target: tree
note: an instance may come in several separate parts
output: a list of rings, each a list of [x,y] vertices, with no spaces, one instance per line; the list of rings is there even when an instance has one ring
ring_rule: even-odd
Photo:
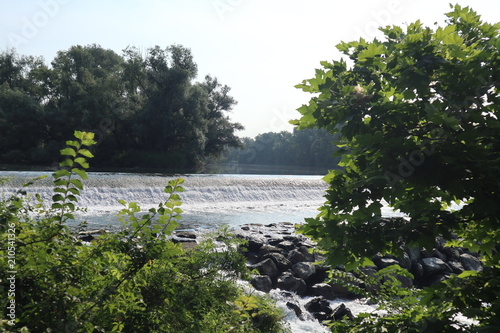
[[[302,114],[300,119],[292,122],[301,128],[322,127],[337,135],[342,170],[333,170],[324,178],[329,184],[325,204],[316,218],[308,219],[301,231],[318,240],[332,265],[344,264],[347,270],[369,263],[376,253],[401,254],[401,245],[417,245],[432,249],[436,236],[443,236],[451,246],[462,246],[480,253],[485,269],[476,275],[468,273],[440,284],[432,289],[424,290],[413,303],[422,305],[422,311],[396,313],[392,316],[357,323],[368,332],[405,329],[410,332],[434,325],[434,331],[461,331],[453,315],[459,312],[479,322],[468,330],[495,331],[500,325],[499,279],[500,265],[497,245],[500,240],[500,183],[497,176],[500,171],[499,73],[500,51],[499,24],[484,23],[474,11],[457,5],[447,15],[446,26],[433,29],[422,25],[420,21],[408,25],[405,29],[396,26],[380,28],[384,35],[384,40],[343,42],[336,46],[349,60],[350,66],[343,60],[321,63],[324,68],[316,70],[316,76],[299,84],[298,88],[318,95],[297,110]],[[381,209],[383,201],[407,215],[406,219],[382,220]]]

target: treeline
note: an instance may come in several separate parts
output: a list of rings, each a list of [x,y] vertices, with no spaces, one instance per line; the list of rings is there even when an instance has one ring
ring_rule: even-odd
[[[250,172],[261,173],[323,173],[330,169],[336,169],[340,158],[332,155],[336,152],[336,146],[331,142],[335,140],[335,136],[322,129],[307,129],[305,130],[294,130],[293,133],[284,131],[277,133],[271,132],[258,135],[254,139],[250,138],[243,138],[243,149],[230,149],[225,156],[225,166],[226,172],[246,173]]]
[[[175,44],[164,49],[157,46],[143,52],[135,47],[127,47],[121,55],[97,45],[79,46],[58,53],[49,66],[39,57],[18,55],[15,51],[6,51],[0,54],[0,164],[17,165],[50,165],[59,157],[59,149],[75,130],[95,132],[97,141],[95,166],[100,167],[138,168],[145,169],[158,168],[176,170],[192,170],[202,166],[208,157],[220,155],[227,147],[240,147],[241,141],[234,132],[243,128],[239,123],[231,122],[227,114],[237,102],[229,95],[230,88],[211,76],[206,76],[202,82],[195,82],[197,66],[189,49]]]

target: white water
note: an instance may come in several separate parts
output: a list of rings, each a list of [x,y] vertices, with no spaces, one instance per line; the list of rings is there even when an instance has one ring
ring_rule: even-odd
[[[302,223],[306,217],[313,217],[324,201],[323,197],[326,186],[320,176],[281,176],[249,175],[185,175],[184,192],[180,193],[183,204],[181,208],[184,210],[182,226],[190,229],[216,227],[222,225],[236,226],[247,223],[268,223],[285,221],[296,223]],[[84,189],[79,200],[80,206],[87,208],[87,213],[80,218],[88,220],[91,226],[97,227],[114,226],[116,220],[115,215],[122,207],[117,200],[122,199],[128,202],[136,202],[145,210],[155,206],[168,197],[163,191],[168,181],[176,177],[156,175],[100,173],[89,173],[89,179],[84,181]],[[37,182],[29,188],[29,193],[39,193],[48,200],[53,194],[50,173],[36,172],[0,172],[0,176],[12,177],[10,182],[0,187],[0,193],[11,193],[20,188],[23,183],[34,177],[45,174],[50,176],[45,179]]]

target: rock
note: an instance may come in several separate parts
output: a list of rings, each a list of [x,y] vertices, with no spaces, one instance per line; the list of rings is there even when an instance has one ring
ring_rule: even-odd
[[[418,247],[414,246],[410,248],[408,248],[407,252],[409,257],[412,262],[416,262],[419,261],[420,257],[420,250]]]
[[[332,318],[333,312],[332,308],[327,300],[320,296],[321,297],[316,297],[312,299],[304,306],[306,310],[310,312],[313,316],[321,322],[326,320],[330,320]]]
[[[250,265],[249,269],[257,269],[261,275],[267,275],[272,278],[277,276],[279,275],[279,271],[275,264],[272,260],[268,258],[256,264],[252,265]]]
[[[304,262],[307,261],[304,255],[297,249],[294,249],[289,252],[287,257],[289,261],[293,264],[300,262]]]
[[[424,249],[423,248],[420,252],[420,257],[423,258],[431,258],[432,256],[432,255],[428,250]]]
[[[442,251],[446,256],[447,257],[447,261],[458,261],[459,259],[460,254],[458,249],[456,248],[448,247],[444,247]]]
[[[307,286],[304,280],[300,278],[293,276],[290,272],[286,272],[279,276],[277,282],[276,287],[283,290],[295,292],[297,295],[302,296],[306,294],[307,290]]]
[[[329,276],[330,267],[329,266],[317,265],[312,266],[315,268],[315,273],[308,278],[306,282],[310,285],[314,285],[315,284],[324,282]]]
[[[452,272],[456,274],[460,274],[465,271],[465,270],[463,266],[459,261],[451,260],[447,262],[448,266],[452,269]]]
[[[311,276],[316,272],[315,267],[312,263],[306,262],[301,262],[294,264],[292,267],[292,271],[294,275],[304,280],[308,279]]]
[[[271,278],[267,275],[257,275],[253,276],[250,282],[253,287],[259,291],[268,292],[272,289],[273,285]]]
[[[448,270],[449,270],[449,268],[444,261],[438,258],[432,257],[428,257],[430,258],[424,258],[421,260],[423,268],[425,275],[430,275],[442,273]]]
[[[335,294],[331,285],[324,283],[320,283],[313,285],[310,289],[310,294],[313,296],[323,296],[325,299],[332,300],[336,298]]]
[[[286,304],[287,308],[288,308],[294,311],[296,315],[300,320],[304,320],[302,314],[302,310],[298,304],[288,301]]]
[[[258,253],[259,255],[259,256],[263,257],[266,254],[274,252],[275,253],[283,253],[283,250],[274,246],[266,244],[264,244],[260,249]]]
[[[244,254],[247,259],[249,263],[250,262],[251,264],[255,264],[262,260],[262,258],[257,254],[253,252],[248,252]]]
[[[482,265],[479,259],[470,254],[465,253],[460,255],[459,259],[465,270],[467,270],[482,271],[483,269]]]
[[[300,248],[299,246],[299,251],[304,255],[305,259],[305,261],[310,262],[315,262],[316,260],[315,256],[314,254],[309,252],[309,248],[305,246],[301,246]]]
[[[377,266],[380,270],[381,269],[394,265],[400,265],[398,261],[396,259],[388,258],[387,258],[384,257],[379,259],[374,262]]]
[[[197,237],[195,233],[191,231],[176,231],[174,234],[176,237],[192,239],[196,239]]]
[[[257,252],[261,249],[264,244],[263,240],[256,238],[250,238],[252,239],[248,239],[247,246],[248,251],[253,252]]]
[[[410,270],[411,269],[412,261],[408,253],[404,252],[403,255],[403,257],[399,260],[400,266],[408,270]]]
[[[343,303],[337,307],[333,310],[333,317],[336,321],[341,320],[346,316],[351,320],[355,319],[350,309],[346,307],[344,303]]]
[[[279,271],[284,271],[288,269],[291,268],[292,264],[289,260],[279,253],[269,253],[263,256],[264,259],[270,258],[275,264]]]
[[[439,250],[435,248],[432,253],[433,253],[433,256],[438,258],[445,262],[446,262],[447,258],[446,255]]]
[[[424,270],[422,264],[418,262],[412,262],[412,266],[410,272],[414,275],[415,279],[418,279],[424,276]]]
[[[397,280],[401,282],[401,287],[404,288],[409,288],[413,286],[414,284],[413,279],[412,279],[408,277],[397,274],[394,275]]]
[[[276,245],[276,246],[285,250],[286,251],[290,251],[295,248],[295,244],[293,242],[289,241],[281,241],[280,243]]]

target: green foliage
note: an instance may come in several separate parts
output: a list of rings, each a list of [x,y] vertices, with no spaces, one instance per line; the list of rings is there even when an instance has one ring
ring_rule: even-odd
[[[11,197],[0,199],[0,268],[0,305],[3,309],[0,330],[4,332],[233,332],[280,332],[282,315],[268,301],[254,297],[257,307],[242,309],[239,302],[246,297],[236,282],[238,278],[248,276],[244,258],[237,250],[237,246],[223,229],[216,235],[204,241],[191,251],[184,251],[181,245],[173,242],[169,237],[177,226],[182,212],[180,194],[183,190],[183,178],[171,180],[165,188],[166,200],[145,212],[137,203],[120,201],[124,207],[119,213],[119,220],[124,224],[121,232],[101,234],[89,243],[84,243],[66,225],[66,221],[75,219],[79,197],[83,188],[83,182],[87,177],[88,159],[94,157],[89,149],[95,144],[93,133],[75,131],[75,140],[67,141],[67,147],[60,151],[64,159],[59,170],[53,174],[55,189],[51,202],[47,203],[38,195],[28,197],[24,188]],[[9,304],[15,304],[15,318],[9,317]],[[219,251],[215,246],[223,246],[226,251]]]
[[[248,172],[245,170],[254,170],[264,172],[280,173],[284,174],[288,173],[292,173],[296,170],[301,170],[323,173],[330,169],[335,167],[338,162],[339,158],[332,156],[336,148],[332,143],[335,139],[335,136],[322,129],[309,129],[300,131],[296,130],[292,133],[284,131],[277,133],[271,132],[260,134],[253,139],[244,137],[243,141],[244,147],[241,149],[234,148],[229,150],[225,157],[227,163],[229,167],[233,166],[244,171],[240,173]]]
[[[173,45],[164,49],[157,46],[144,52],[132,47],[126,48],[121,55],[95,44],[86,46],[77,45],[59,52],[48,68],[42,59],[17,55],[13,50],[0,53],[0,164],[47,164],[58,158],[58,149],[71,134],[72,129],[91,130],[95,133],[96,166],[108,167],[186,170],[194,170],[202,166],[207,157],[220,155],[227,147],[240,147],[240,141],[234,132],[243,128],[240,124],[231,122],[227,114],[237,102],[229,95],[231,89],[208,75],[200,82],[194,82],[197,72],[197,66],[189,49],[179,45]]]
[[[415,309],[407,308],[397,311],[389,306],[389,315],[380,317],[366,317],[360,325],[368,332],[396,331],[419,332],[464,331],[454,315],[462,313],[477,321],[468,331],[490,331],[500,326],[497,302],[489,296],[499,294],[498,283],[490,274],[498,270],[500,257],[495,248],[500,240],[500,212],[499,207],[500,183],[496,180],[500,171],[499,73],[500,49],[499,36],[500,24],[485,24],[473,10],[456,5],[448,15],[447,26],[434,29],[424,26],[418,21],[403,28],[395,26],[380,29],[385,35],[383,40],[343,42],[336,47],[349,59],[322,63],[323,68],[317,70],[314,78],[304,81],[296,87],[315,94],[308,104],[297,109],[303,116],[294,122],[300,129],[316,127],[324,128],[338,136],[337,144],[343,170],[333,170],[324,178],[330,185],[326,195],[327,201],[316,218],[309,219],[301,231],[318,240],[321,247],[327,251],[329,264],[345,264],[347,268],[354,268],[378,253],[402,254],[401,244],[422,246],[431,249],[438,235],[450,240],[449,245],[465,247],[480,253],[486,270],[476,276],[458,277],[430,291],[431,297],[414,298]],[[381,208],[385,202],[409,217],[405,219],[381,220]],[[472,286],[480,287],[485,292],[471,295]]]

